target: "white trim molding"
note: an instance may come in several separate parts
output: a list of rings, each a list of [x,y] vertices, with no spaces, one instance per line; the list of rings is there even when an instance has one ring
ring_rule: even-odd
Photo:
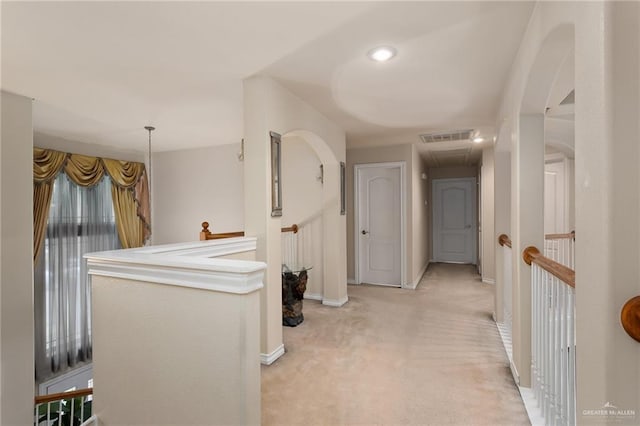
[[[545,426],[546,424],[544,417],[542,413],[535,395],[531,388],[522,387],[518,386],[519,392],[524,405],[531,424],[533,426]]]
[[[520,384],[520,377],[516,366],[512,360],[510,360],[510,364],[509,365],[512,375],[517,386],[521,385]]]
[[[94,414],[79,426],[99,426],[100,424],[98,416]]]
[[[358,282],[354,279],[356,278],[348,278],[347,280],[347,284],[350,285],[359,285],[362,284]]]
[[[311,293],[305,293],[304,295],[304,299],[312,300],[321,301],[323,300],[323,296],[321,294]]]
[[[263,288],[263,277],[266,264],[261,262],[226,259],[211,257],[255,250],[256,238],[235,238],[230,241],[218,240],[179,244],[164,245],[86,254],[89,275],[111,277],[146,282],[186,287],[237,294],[248,294]]]
[[[135,250],[139,253],[152,254],[167,254],[183,256],[212,258],[256,250],[257,237],[235,237],[222,239],[169,244],[152,246],[145,246]]]
[[[348,302],[348,295],[338,300],[330,299],[324,299],[322,300],[322,304],[327,306],[334,307],[341,307]]]
[[[491,278],[484,278],[483,276],[482,281],[483,283],[495,285],[495,279]]]
[[[261,364],[266,365],[270,365],[282,356],[285,352],[284,344],[279,345],[275,350],[268,354],[261,353],[260,356]]]

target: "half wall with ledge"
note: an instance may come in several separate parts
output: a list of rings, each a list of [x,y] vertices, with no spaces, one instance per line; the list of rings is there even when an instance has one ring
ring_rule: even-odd
[[[92,325],[93,335],[94,393],[93,412],[102,424],[259,424],[261,412],[260,383],[260,296],[266,264],[250,260],[255,258],[256,238],[231,238],[226,240],[203,241],[88,254],[86,258],[91,279],[93,311]]]

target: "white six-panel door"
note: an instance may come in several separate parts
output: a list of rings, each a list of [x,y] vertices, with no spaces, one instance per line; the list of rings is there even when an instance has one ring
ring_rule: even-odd
[[[459,179],[435,179],[432,186],[433,194],[433,256],[435,262],[464,263],[476,263],[477,239],[477,228],[476,178],[461,178]]]
[[[357,218],[358,262],[359,282],[384,285],[401,286],[402,282],[402,229],[401,186],[403,169],[400,164],[375,167],[356,167],[357,191],[357,201],[358,207]]]

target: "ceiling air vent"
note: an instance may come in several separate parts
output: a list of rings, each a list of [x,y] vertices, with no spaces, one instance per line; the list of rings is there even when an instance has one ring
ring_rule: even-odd
[[[420,135],[420,137],[424,143],[445,142],[465,140],[469,140],[473,132],[473,129],[466,129],[462,130],[424,134]]]

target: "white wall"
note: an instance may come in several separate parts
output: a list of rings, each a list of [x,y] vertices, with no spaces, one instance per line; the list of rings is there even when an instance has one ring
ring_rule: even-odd
[[[271,362],[285,352],[282,340],[281,275],[281,217],[271,217],[271,178],[270,131],[276,132],[286,137],[294,134],[304,138],[312,147],[324,165],[323,206],[323,232],[324,286],[323,303],[334,306],[340,306],[348,301],[346,281],[346,219],[340,213],[340,193],[339,162],[345,160],[345,134],[343,130],[306,103],[294,95],[272,79],[258,76],[244,80],[245,162],[244,168],[245,202],[245,233],[258,238],[257,258],[267,263],[264,289],[261,294],[261,355],[266,363]]]
[[[35,394],[34,375],[34,352],[33,263],[33,156],[32,101],[28,98],[0,91],[1,122],[0,167],[0,357],[0,425],[33,424],[33,398]]]
[[[484,282],[495,283],[495,241],[497,237],[494,231],[494,152],[492,147],[483,149],[481,171],[481,203],[481,207],[482,252],[481,263],[482,279]]]
[[[153,157],[152,168],[153,179],[152,186],[152,209],[154,213],[152,226],[153,234],[153,244],[163,244],[198,240],[202,222],[207,221],[210,225],[209,230],[214,233],[244,231],[244,189],[243,162],[239,161],[237,155],[240,150],[240,143],[197,149],[155,153]]]
[[[204,289],[151,283],[101,276],[92,276],[94,312],[94,410],[103,425],[140,424],[177,424],[190,425],[203,424],[254,425],[260,423],[259,306],[259,293],[232,294]]]
[[[429,264],[429,210],[430,208],[427,169],[427,165],[420,155],[415,145],[412,145],[411,189],[412,193],[411,200],[412,222],[412,272],[408,277],[408,286],[412,288],[416,287]]]
[[[78,141],[66,139],[44,133],[34,132],[33,139],[33,144],[35,147],[51,149],[64,152],[104,158],[108,158],[127,161],[142,162],[146,162],[146,140],[145,135],[141,132],[141,143],[140,150],[131,150],[116,148],[104,145],[92,144],[91,141]]]
[[[513,131],[499,143],[509,147],[519,143],[520,113],[531,113],[531,105],[539,115],[544,113],[544,99],[536,104],[536,98],[548,95],[548,80],[553,80],[559,61],[544,64],[559,47],[548,43],[568,41],[575,52],[575,167],[576,293],[577,373],[577,423],[604,423],[608,419],[594,418],[587,411],[600,409],[609,401],[622,410],[635,410],[636,416],[632,422],[637,423],[640,410],[640,345],[624,333],[619,321],[620,309],[629,298],[640,294],[640,270],[637,266],[640,249],[640,176],[637,165],[640,155],[638,117],[640,113],[640,5],[636,2],[538,2],[513,67],[497,119],[498,125],[507,124]],[[523,225],[512,222],[512,234],[516,234]],[[514,324],[514,343],[520,338]],[[514,245],[514,252],[522,248]]]
[[[323,278],[322,209],[323,205],[322,200],[323,183],[319,180],[321,163],[318,157],[311,147],[300,137],[288,137],[283,139],[282,148],[282,189],[283,207],[282,222],[283,226],[289,226],[293,224],[300,224],[300,230],[297,237],[299,246],[300,261],[306,266],[313,266],[308,272],[309,279],[304,297],[322,300],[323,291]]]

